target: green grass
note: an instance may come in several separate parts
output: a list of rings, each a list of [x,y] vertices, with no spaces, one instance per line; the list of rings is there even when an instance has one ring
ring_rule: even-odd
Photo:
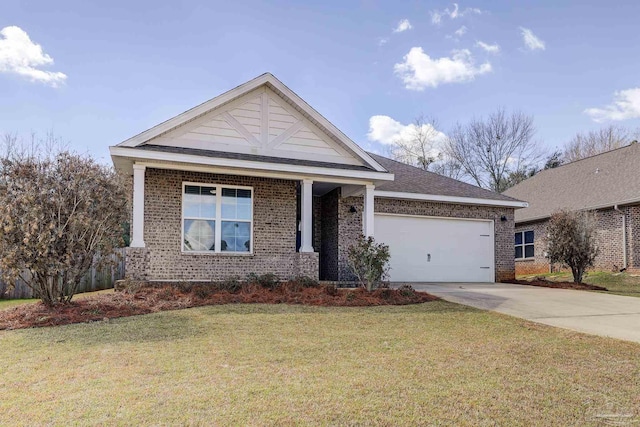
[[[33,303],[38,301],[39,300],[33,299],[12,299],[8,300],[4,299],[0,299],[0,310],[2,310],[6,309],[25,304]]]
[[[281,305],[226,305],[174,311],[101,322],[60,327],[0,332],[0,391],[0,425],[480,425],[599,425],[598,414],[634,411],[636,417],[640,406],[640,345],[552,328],[497,314],[441,301],[421,305],[365,308],[328,308]]]
[[[37,299],[12,299],[10,300],[0,299],[0,310],[6,309],[25,304],[35,303],[41,300]],[[74,295],[73,300],[86,298],[95,295],[111,293],[115,291],[112,289],[106,289],[97,291],[82,293]]]
[[[633,275],[626,273],[615,273],[604,271],[589,271],[583,279],[585,283],[604,287],[608,289],[608,293],[626,296],[631,296],[640,297],[640,275]],[[529,279],[542,276],[554,281],[574,281],[570,272],[559,272],[557,273],[551,273],[532,275],[518,276],[518,279]]]

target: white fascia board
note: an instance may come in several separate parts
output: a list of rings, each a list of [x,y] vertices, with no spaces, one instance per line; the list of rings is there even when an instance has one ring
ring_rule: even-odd
[[[510,201],[490,199],[474,198],[455,196],[436,195],[415,193],[398,192],[375,190],[374,197],[412,200],[417,200],[437,202],[467,204],[491,206],[495,206],[519,208],[524,208],[528,207],[528,203],[519,201]]]
[[[117,146],[111,146],[110,153],[115,162],[115,158],[125,158],[137,162],[172,162],[195,165],[261,171],[285,173],[291,175],[311,176],[315,175],[329,177],[362,179],[374,181],[394,181],[394,175],[387,172],[364,171],[312,166],[293,165],[285,164],[261,162],[246,160],[231,159],[162,152]]]
[[[121,147],[135,147],[148,141],[195,118],[231,101],[267,83],[279,90],[301,108],[306,113],[332,133],[344,144],[366,163],[377,171],[386,172],[384,168],[349,138],[299,96],[270,73],[266,73],[201,104],[141,133],[118,144]]]

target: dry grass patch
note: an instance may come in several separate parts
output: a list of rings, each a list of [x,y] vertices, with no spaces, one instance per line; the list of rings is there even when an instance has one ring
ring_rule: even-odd
[[[418,305],[359,308],[335,308],[282,305],[226,305],[179,310],[88,324],[0,332],[0,354],[6,362],[0,366],[0,424],[23,425],[319,425],[599,425],[599,415],[615,407],[639,415],[640,345],[610,339],[593,337],[441,301]]]

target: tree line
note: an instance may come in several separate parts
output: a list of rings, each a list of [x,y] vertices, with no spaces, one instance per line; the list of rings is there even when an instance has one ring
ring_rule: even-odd
[[[543,170],[548,169],[628,145],[640,139],[640,129],[633,131],[624,127],[611,125],[598,130],[578,133],[561,148],[553,151],[544,150],[539,141],[535,139],[536,130],[533,117],[520,111],[507,112],[504,108],[500,108],[483,118],[475,118],[465,124],[457,123],[446,136],[440,131],[437,120],[421,115],[414,120],[408,137],[396,139],[389,149],[390,156],[396,160],[433,172],[456,179],[464,180],[486,189],[502,192]]]

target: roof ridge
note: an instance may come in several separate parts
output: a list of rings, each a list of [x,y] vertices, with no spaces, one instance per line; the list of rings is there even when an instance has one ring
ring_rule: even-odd
[[[546,170],[557,169],[565,166],[572,165],[581,161],[590,159],[596,157],[611,153],[616,151],[628,148],[639,143],[636,139],[623,146],[615,148],[599,153],[588,156],[560,165],[555,168],[543,169]]]
[[[543,175],[547,175],[551,173],[557,173],[554,171],[563,170],[564,167],[574,165],[581,161],[586,160],[592,159],[596,157],[601,156],[615,152],[636,145],[640,146],[638,142],[635,140],[624,146],[616,148],[600,153],[589,156],[570,162],[563,164],[553,168],[543,169],[538,172],[532,176],[520,182],[505,190],[502,194],[506,193],[513,189],[533,180],[537,177]]]

